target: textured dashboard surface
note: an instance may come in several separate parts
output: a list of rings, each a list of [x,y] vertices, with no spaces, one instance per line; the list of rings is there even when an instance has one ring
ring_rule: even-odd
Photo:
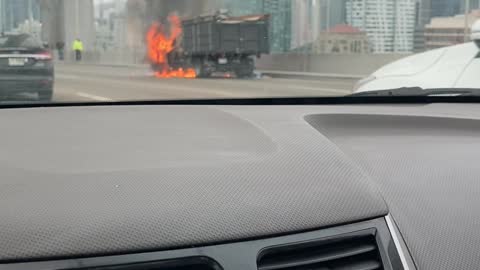
[[[302,115],[280,115],[273,110],[254,117],[212,107],[99,107],[2,110],[0,114],[1,131],[0,136],[0,260],[18,260],[122,253],[185,247],[317,229],[342,223],[348,223],[385,215],[388,211],[384,201],[366,174],[353,163],[334,145],[303,120]]]
[[[480,195],[480,106],[473,104],[433,104],[429,105],[285,106],[243,106],[203,107],[181,106],[159,107],[100,107],[9,110],[0,111],[0,121],[2,125],[0,161],[0,260],[145,250],[160,250],[180,246],[198,245],[314,229],[386,214],[389,209],[419,269],[478,269],[480,265]]]
[[[365,115],[361,113],[353,115],[315,115],[308,118],[322,133],[338,145],[342,150],[359,163],[379,186],[398,225],[419,269],[480,269],[480,181],[480,122],[478,118],[478,107],[466,106],[448,114],[457,105],[443,105],[444,111],[413,116],[408,114],[388,115],[394,111],[381,115]],[[462,118],[461,113],[471,115]]]

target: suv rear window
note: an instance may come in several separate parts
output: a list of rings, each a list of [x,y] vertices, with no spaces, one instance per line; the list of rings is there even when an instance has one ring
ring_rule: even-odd
[[[41,48],[43,43],[39,40],[29,35],[25,34],[21,34],[21,35],[0,36],[0,48]]]

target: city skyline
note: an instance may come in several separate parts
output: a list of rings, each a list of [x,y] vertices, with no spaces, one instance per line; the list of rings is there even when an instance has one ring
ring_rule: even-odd
[[[240,1],[236,0],[225,0],[220,3],[219,8],[228,8],[232,15],[236,16],[261,13],[270,14],[270,38],[271,50],[274,52],[284,52],[289,51],[292,47],[292,30],[293,18],[292,9],[297,1],[285,0],[244,0]],[[302,0],[305,1],[319,1],[317,0]]]
[[[100,39],[109,40],[112,45],[119,44],[140,46],[136,39],[142,39],[142,23],[137,23],[136,29],[130,24],[130,12],[126,7],[128,3],[144,2],[146,10],[137,14],[146,23],[178,9],[185,16],[197,15],[225,7],[234,15],[243,15],[265,13],[271,14],[270,42],[272,53],[279,53],[298,50],[316,41],[323,32],[338,25],[346,23],[363,31],[367,34],[374,52],[412,52],[422,49],[424,41],[424,27],[435,17],[446,17],[464,14],[465,8],[465,0],[275,0],[205,0],[197,3],[198,9],[192,10],[189,1],[161,0],[91,0],[89,8],[83,8],[76,13],[71,12],[81,1],[82,7],[89,1],[73,0],[68,1],[48,0],[43,2],[66,3],[52,5],[63,10],[68,16],[60,18],[55,12],[41,13],[40,0],[0,0],[0,28],[3,32],[18,29],[21,24],[30,19],[46,23],[43,35],[49,41],[60,39],[72,40],[77,36],[83,36],[87,43],[96,43],[95,38],[90,37],[91,29],[89,15],[92,11],[95,18],[99,18],[100,9],[106,6],[104,20],[115,10],[115,14],[109,23],[112,27],[97,26],[96,32],[100,32]],[[55,26],[60,34],[53,34],[49,27],[53,27],[57,20],[67,25],[69,29],[60,29],[62,25]],[[470,0],[469,10],[479,9],[480,0]],[[124,18],[119,18],[120,9],[124,12]]]
[[[404,0],[400,1],[394,0],[348,0],[346,8],[347,12],[347,23],[367,33],[372,43],[373,51],[377,53],[400,52],[408,52],[413,51],[416,10],[416,0]]]
[[[40,6],[38,0],[0,0],[0,32],[7,32],[12,31],[16,29],[23,23],[28,20],[33,20],[40,21]]]
[[[452,15],[459,14],[464,5],[460,4],[463,0],[389,0],[365,1],[365,3],[377,3],[377,7],[371,6],[366,9],[371,14],[363,13],[360,17],[366,21],[353,23],[353,18],[347,19],[347,2],[354,2],[365,0],[245,0],[241,1],[235,0],[208,0],[209,6],[217,9],[224,8],[228,9],[232,15],[243,15],[263,13],[271,13],[271,45],[273,53],[285,52],[304,47],[316,40],[322,32],[339,24],[348,23],[366,32],[371,42],[372,47],[375,52],[413,52],[417,42],[417,36],[423,36],[423,26],[430,22],[433,15],[439,14],[434,10],[443,7],[447,1],[452,8],[445,8],[443,14]],[[471,0],[470,9],[478,8],[478,0]],[[367,27],[370,22],[374,24]],[[369,19],[373,20],[367,23]]]

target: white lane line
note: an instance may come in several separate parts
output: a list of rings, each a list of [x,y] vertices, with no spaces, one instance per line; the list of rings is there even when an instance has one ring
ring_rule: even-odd
[[[80,97],[91,99],[97,101],[99,101],[110,102],[115,100],[108,98],[100,96],[90,94],[82,92],[76,92],[75,94]]]

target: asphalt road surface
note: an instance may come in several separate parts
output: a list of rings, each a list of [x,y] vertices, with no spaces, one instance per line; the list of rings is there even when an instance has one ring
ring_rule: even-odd
[[[140,66],[132,67],[121,67],[80,64],[56,64],[56,79],[54,97],[54,102],[85,101],[115,101],[138,100],[193,99],[224,98],[273,97],[308,96],[336,96],[350,94],[355,81],[347,79],[292,79],[272,78],[264,76],[262,78],[250,79],[215,78],[211,79],[156,79],[147,67]]]

